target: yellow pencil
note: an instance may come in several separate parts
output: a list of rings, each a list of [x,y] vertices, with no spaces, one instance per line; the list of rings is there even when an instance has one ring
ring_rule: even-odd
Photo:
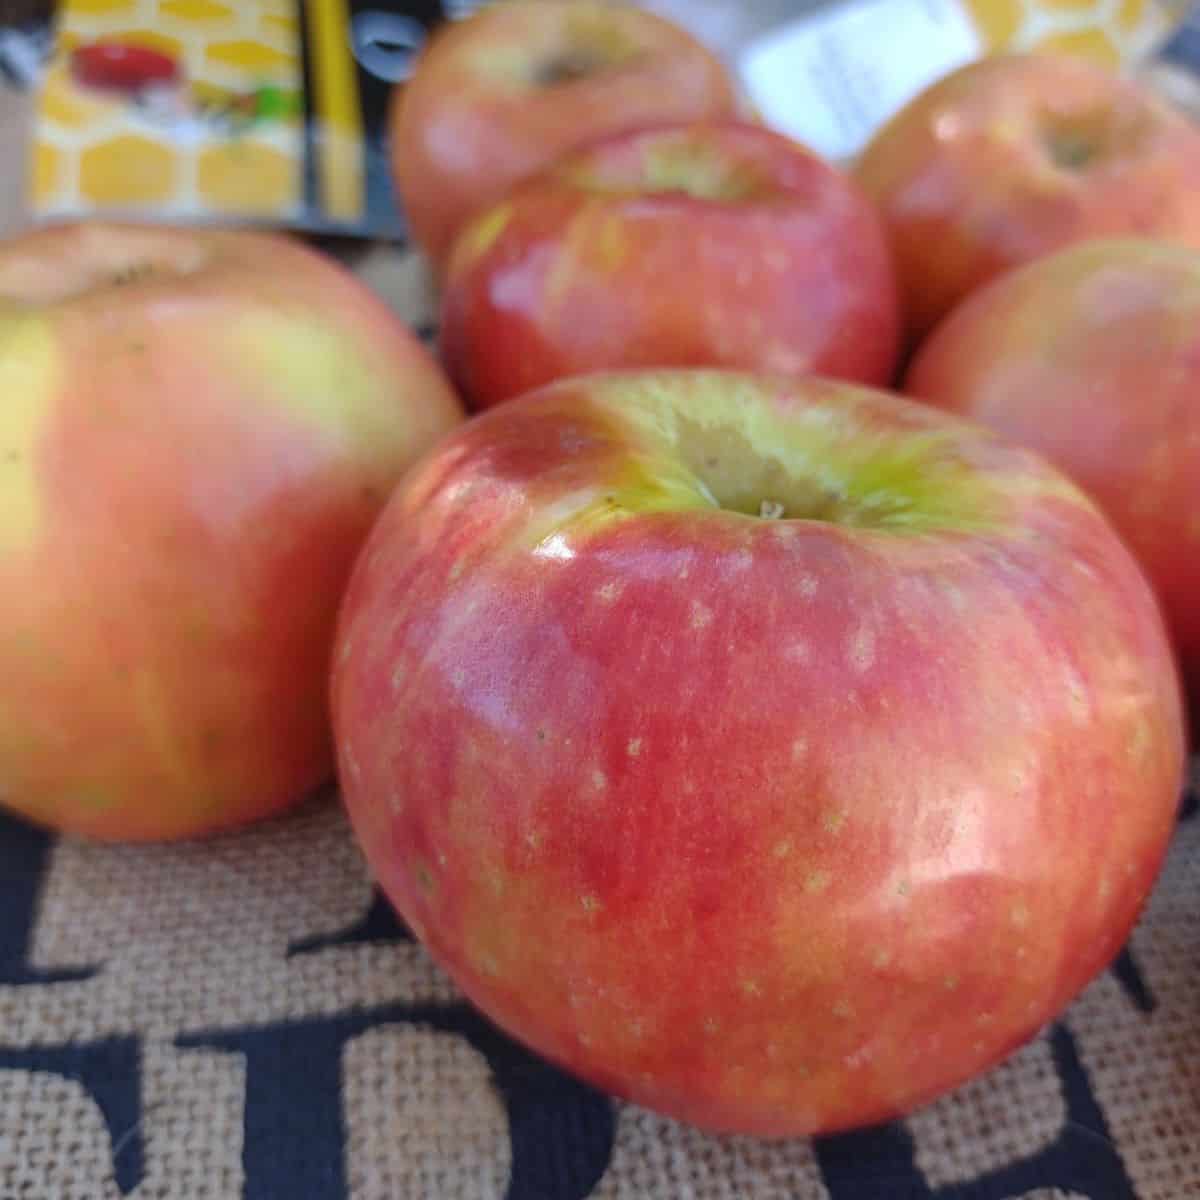
[[[355,222],[363,219],[365,207],[365,187],[362,118],[356,68],[349,41],[350,19],[346,0],[310,0],[307,4],[309,45],[313,76],[313,99],[318,157],[317,165],[319,197],[325,215],[333,220]]]

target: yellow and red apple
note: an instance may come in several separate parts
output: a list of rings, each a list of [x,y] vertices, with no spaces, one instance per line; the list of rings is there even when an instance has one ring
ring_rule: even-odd
[[[470,216],[498,200],[520,179],[539,170],[571,148],[601,136],[657,123],[733,115],[739,105],[735,89],[721,61],[683,28],[632,5],[590,0],[511,0],[484,8],[462,21],[441,27],[420,54],[411,79],[395,93],[390,124],[393,174],[411,234],[437,267],[442,263],[457,232]]]
[[[891,383],[899,346],[900,315],[890,254],[878,214],[850,179],[803,147],[758,125],[707,121],[618,135],[564,158],[471,222],[455,245],[445,283],[442,312],[442,352],[452,375],[474,405],[483,408],[558,379],[599,369],[657,366],[720,366],[796,374],[816,372],[873,384]]]
[[[1178,648],[1194,705],[1200,698],[1200,373],[1200,251],[1147,239],[1110,239],[1074,246],[1004,276],[960,306],[925,344],[908,373],[906,387],[914,396],[988,425],[1048,456],[1096,499],[1137,556],[1157,590]]]
[[[1157,605],[1142,572],[1092,502],[1040,458],[934,409],[841,382],[682,370],[599,374],[567,381],[490,410],[451,435],[404,480],[368,539],[343,607],[332,690],[340,772],[350,816],[378,880],[420,937],[485,1013],[544,1055],[603,1088],[704,1127],[778,1137],[841,1129],[900,1114],[993,1065],[1055,1015],[1117,953],[1157,875],[1176,815],[1184,753],[1177,672]]]
[[[457,398],[421,345],[378,299],[336,265],[284,239],[263,235],[72,225],[0,243],[0,734],[0,802],[40,824],[104,839],[164,839],[210,832],[281,811],[327,777],[333,767],[326,680],[337,607],[360,542],[409,462],[462,417]]]
[[[924,91],[878,133],[857,164],[856,177],[880,207],[889,230],[911,330],[920,337],[968,293],[1001,272],[1082,239],[1145,234],[1200,246],[1200,129],[1136,80],[1075,56],[1014,54],[985,58],[953,72]]]

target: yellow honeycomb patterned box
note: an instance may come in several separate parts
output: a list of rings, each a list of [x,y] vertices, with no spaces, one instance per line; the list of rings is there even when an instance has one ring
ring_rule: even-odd
[[[31,155],[29,201],[34,218],[107,215],[234,223],[261,222],[380,236],[400,231],[386,170],[386,92],[403,75],[364,71],[356,59],[356,13],[350,0],[66,0],[59,6],[54,52],[41,81]],[[400,30],[414,53],[425,31],[409,17]]]
[[[255,221],[378,237],[404,234],[386,163],[387,104],[392,88],[402,84],[432,24],[469,15],[479,0],[83,0],[61,0],[55,53],[42,80],[30,167],[30,209],[34,219],[117,214],[194,221]],[[1006,50],[1049,50],[1082,54],[1112,64],[1135,64],[1149,56],[1183,18],[1191,0],[826,0],[705,0],[612,0],[642,3],[690,26],[730,58],[756,111],[768,122],[836,161],[852,158],[879,125],[926,84],[978,56]],[[757,30],[748,41],[730,31]]]

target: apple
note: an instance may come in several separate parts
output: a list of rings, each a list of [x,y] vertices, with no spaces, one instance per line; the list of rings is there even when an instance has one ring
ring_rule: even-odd
[[[849,178],[797,143],[759,126],[733,122],[707,122],[620,134],[568,156],[468,224],[452,255],[442,299],[442,353],[452,376],[477,407],[489,406],[563,377],[612,367],[719,366],[787,373],[819,373],[874,384],[892,383],[901,329],[897,291],[885,234],[873,208]]]
[[[1147,235],[1200,246],[1200,130],[1136,80],[1077,57],[1033,54],[989,57],[952,72],[919,95],[876,135],[857,163],[855,176],[880,207],[890,233],[912,333],[920,337],[969,292],[1000,273],[1077,241],[1104,236]]]
[[[1094,497],[1127,542],[1155,587],[1179,653],[1194,708],[1200,700],[1200,477],[1200,252],[1153,239],[1102,239],[1069,248],[1005,275],[964,302],[929,338],[910,368],[905,388],[919,399],[988,425],[1046,455]]]
[[[949,414],[841,381],[678,369],[575,377],[491,410],[450,435],[402,482],[367,541],[341,610],[332,691],[339,771],[353,827],[387,896],[478,1007],[534,1050],[605,1090],[705,1128],[783,1137],[844,1129],[903,1113],[994,1064],[1054,1016],[1117,953],[1157,876],[1177,810],[1184,754],[1178,677],[1159,611],[1144,575],[1091,501],[1041,459]]]
[[[537,171],[569,149],[603,135],[656,123],[732,115],[739,105],[735,89],[721,61],[685,30],[662,18],[630,6],[580,0],[513,0],[484,7],[467,19],[442,26],[421,51],[409,82],[395,91],[390,120],[393,176],[411,234],[439,270],[456,232],[471,215],[499,200],[516,181]]]
[[[121,225],[64,225],[0,243],[0,724],[0,802],[37,823],[102,840],[172,839],[212,832],[281,811],[331,775],[333,762],[327,698],[328,668],[338,603],[365,533],[407,465],[462,418],[460,405],[437,365],[385,305],[333,262],[281,237]]]

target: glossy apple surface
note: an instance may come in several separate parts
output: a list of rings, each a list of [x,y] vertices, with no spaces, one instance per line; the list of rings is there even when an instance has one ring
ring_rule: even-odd
[[[377,877],[413,929],[484,1012],[540,1052],[602,1088],[707,1128],[779,1137],[852,1127],[906,1111],[995,1063],[1049,1020],[1116,954],[1156,877],[1177,809],[1183,755],[1178,680],[1160,615],[1144,576],[1091,502],[1042,460],[933,409],[842,383],[682,371],[611,374],[572,380],[491,410],[449,437],[401,485],[369,539],[343,609],[332,689],[340,771],[350,815]]]
[[[985,423],[1047,455],[1094,496],[1135,553],[1156,588],[1176,642],[1194,705],[1200,697],[1200,348],[1200,252],[1148,239],[1100,240],[1065,250],[996,281],[966,302],[928,340],[910,369],[905,387],[916,397]]]
[[[333,766],[326,677],[338,603],[361,540],[404,468],[462,415],[439,368],[385,306],[333,263],[279,237],[78,225],[0,243],[0,705],[0,802],[33,820],[63,830],[106,839],[166,839],[210,832],[280,811],[327,777]]]
[[[391,126],[393,175],[412,234],[436,265],[442,262],[456,233],[470,216],[497,201],[514,183],[540,169],[570,149],[604,135],[658,123],[732,115],[738,106],[734,88],[722,63],[689,33],[669,21],[631,6],[568,0],[512,0],[487,6],[465,20],[440,28],[421,53],[410,81],[394,95]]]
[[[863,153],[855,172],[859,181],[878,203],[888,226],[912,332],[922,335],[970,291],[1004,271],[1085,238],[1130,235],[1156,236],[1200,247],[1200,129],[1136,81],[1070,56],[1014,55],[982,59],[936,82],[884,127]]]
[[[452,375],[475,407],[489,406],[560,378],[612,367],[719,366],[793,374],[818,373],[874,384],[892,383],[900,334],[896,283],[882,225],[872,206],[847,177],[795,142],[756,125],[722,122],[673,126],[618,136],[569,156],[474,220],[458,240],[447,276],[442,309],[442,352]]]

